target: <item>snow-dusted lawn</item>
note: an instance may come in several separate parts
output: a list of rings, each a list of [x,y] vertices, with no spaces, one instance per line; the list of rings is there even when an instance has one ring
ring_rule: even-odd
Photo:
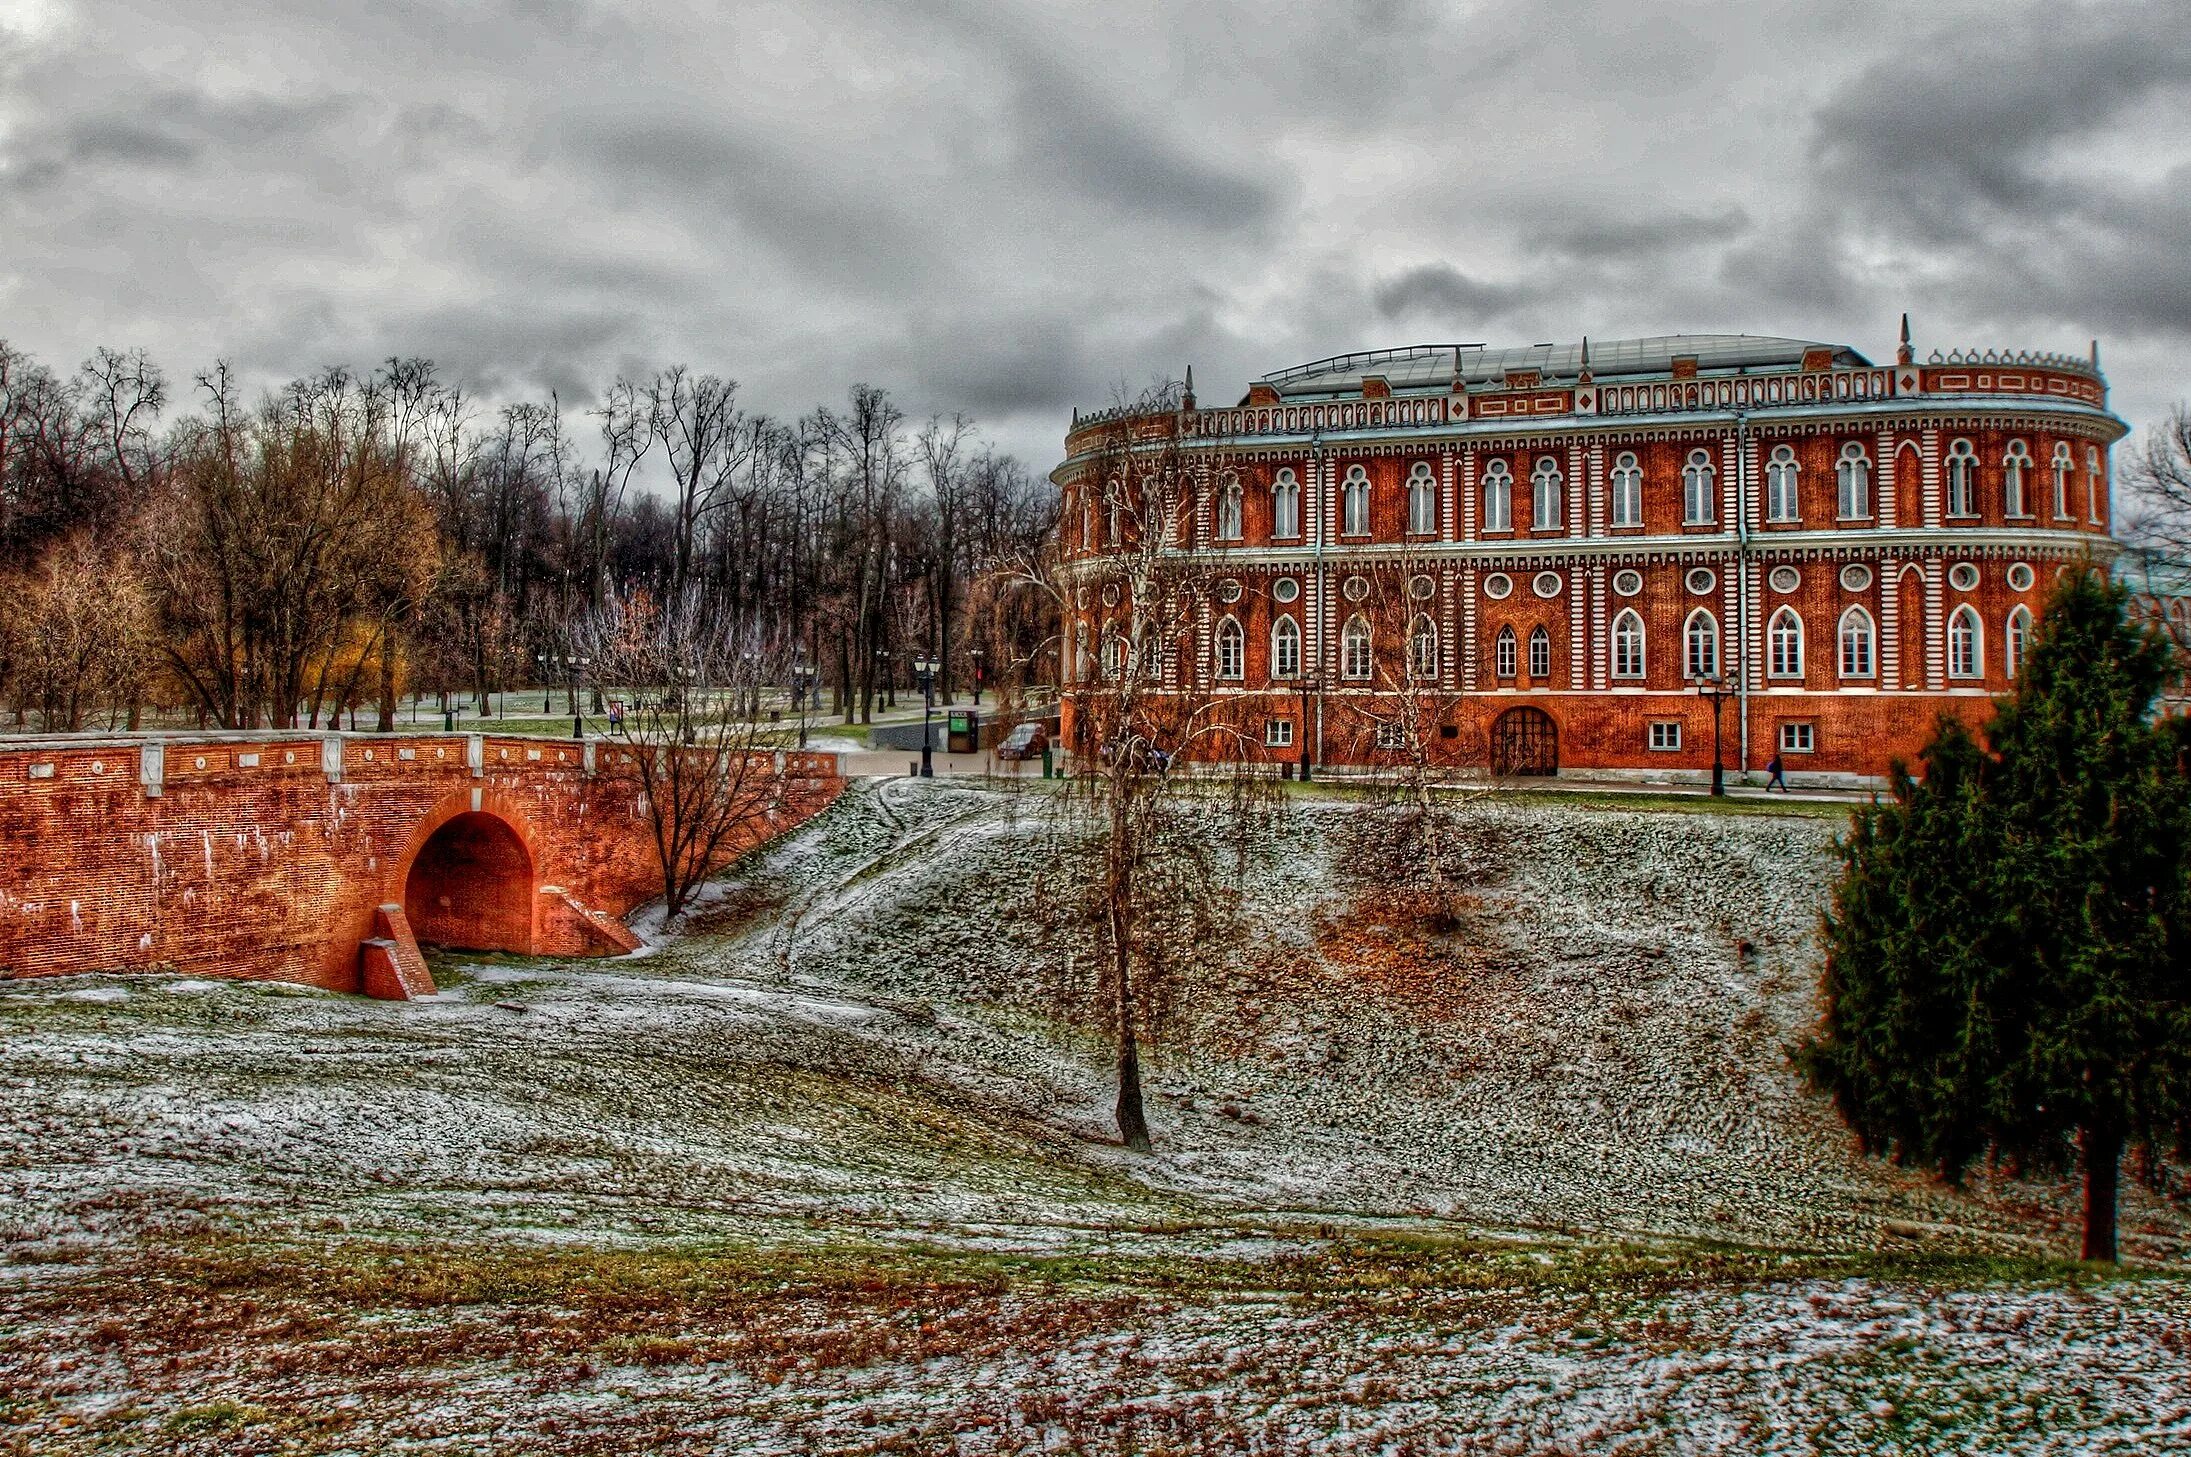
[[[1112,1143],[1102,1050],[1060,1014],[1077,963],[1052,923],[1042,794],[900,782],[864,785],[710,895],[680,939],[624,962],[448,961],[436,1000],[399,1006],[278,987],[131,978],[0,984],[0,1450],[55,1451],[2077,1451],[2191,1446],[2191,1295],[2181,1274],[2092,1283],[2030,1258],[2074,1249],[2073,1189],[1982,1181],[1959,1192],[1863,1159],[1782,1056],[1808,1023],[1832,820],[1519,802],[1477,805],[1464,838],[1470,892],[1455,915],[1427,924],[1364,875],[1343,802],[1311,801],[1265,829],[1238,935],[1218,942],[1154,1061],[1156,1156],[1136,1160]],[[2131,1257],[2179,1270],[2190,1248],[2183,1208],[2138,1192],[2125,1209]],[[399,1253],[442,1285],[387,1275]]]

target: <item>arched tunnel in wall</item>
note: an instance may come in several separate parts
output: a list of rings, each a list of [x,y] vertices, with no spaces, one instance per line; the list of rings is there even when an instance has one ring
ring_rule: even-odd
[[[403,890],[403,909],[418,943],[468,950],[500,950],[528,954],[533,950],[535,891],[532,858],[522,839],[506,821],[491,813],[472,811],[456,815],[437,828],[415,855]]]

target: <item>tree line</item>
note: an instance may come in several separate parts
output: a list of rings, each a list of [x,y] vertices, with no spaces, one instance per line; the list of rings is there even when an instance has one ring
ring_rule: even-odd
[[[181,720],[238,729],[369,722],[389,731],[407,693],[487,706],[494,692],[561,677],[553,663],[581,651],[587,622],[640,601],[675,605],[676,616],[760,645],[777,681],[810,682],[817,706],[861,722],[911,678],[915,658],[935,658],[946,697],[975,681],[1045,679],[1051,625],[1003,610],[988,585],[999,564],[1039,555],[1055,524],[1053,491],[959,416],[911,421],[882,388],[864,384],[794,420],[746,408],[735,380],[680,365],[615,380],[583,408],[549,397],[494,404],[441,377],[430,360],[397,357],[364,374],[333,367],[250,397],[225,363],[176,388],[145,352],[104,349],[65,374],[0,341],[0,697],[17,726],[60,732]]]

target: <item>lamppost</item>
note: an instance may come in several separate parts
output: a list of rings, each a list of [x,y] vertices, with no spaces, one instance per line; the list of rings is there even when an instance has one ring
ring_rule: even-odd
[[[571,674],[570,681],[571,687],[569,703],[573,718],[573,738],[582,741],[585,737],[583,721],[579,700],[583,674],[589,662],[582,655],[565,660]]]
[[[798,746],[803,752],[808,746],[808,697],[814,681],[814,674],[802,656],[796,659],[792,670],[794,705],[798,713]]]
[[[924,697],[923,728],[921,755],[921,777],[932,777],[931,717],[933,704],[932,687],[938,664],[935,659],[921,658],[914,660],[913,666],[919,678]]]
[[[1299,751],[1299,767],[1301,780],[1305,783],[1310,782],[1312,773],[1310,696],[1315,687],[1315,681],[1311,675],[1304,675],[1301,680],[1300,698]]]
[[[1722,710],[1725,701],[1736,695],[1737,690],[1723,678],[1700,676],[1691,681],[1697,694],[1710,699],[1713,705],[1713,755],[1711,795],[1720,797],[1725,795],[1721,732]]]
[[[970,649],[973,672],[973,705],[978,708],[981,702],[982,680],[982,650],[977,647]]]
[[[535,660],[539,666],[543,695],[543,717],[552,711],[552,680],[549,673],[558,660],[552,655],[543,653],[535,653]]]

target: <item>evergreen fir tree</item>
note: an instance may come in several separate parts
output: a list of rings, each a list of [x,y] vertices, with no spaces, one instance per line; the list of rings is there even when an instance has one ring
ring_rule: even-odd
[[[1827,920],[1823,1027],[1796,1055],[1814,1084],[1830,1092],[1866,1148],[1957,1176],[1982,1155],[2042,1173],[2079,1165],[2086,1185],[2084,1258],[2114,1260],[2118,1174],[2127,1149],[2154,1180],[2191,1149],[2191,736],[2181,721],[2155,722],[2152,709],[2172,665],[2166,642],[2125,618],[2126,592],[2088,571],[2067,581],[2050,606],[2011,697],[2000,702],[1983,744],[1947,719],[1924,753],[1923,779],[1896,772],[1891,800],[1859,810],[1843,848],[1844,869]]]

